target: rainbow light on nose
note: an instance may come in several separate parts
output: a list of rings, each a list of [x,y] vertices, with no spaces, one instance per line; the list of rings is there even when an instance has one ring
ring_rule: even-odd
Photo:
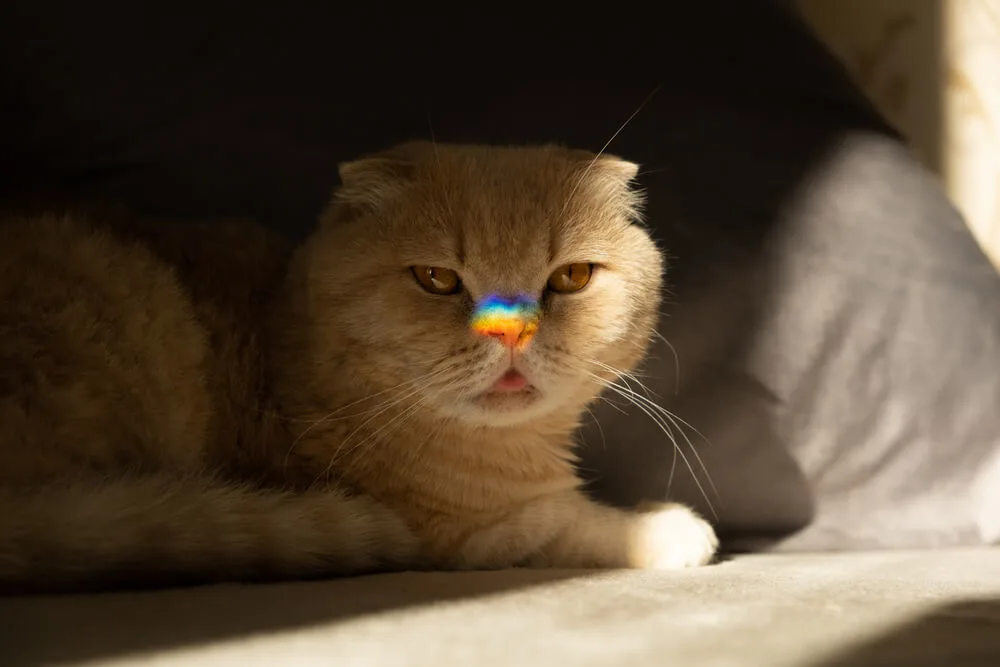
[[[510,299],[495,295],[489,295],[480,300],[473,311],[470,323],[471,328],[478,333],[503,339],[507,341],[516,341],[516,347],[523,347],[537,331],[541,316],[539,304],[535,298],[520,296]]]

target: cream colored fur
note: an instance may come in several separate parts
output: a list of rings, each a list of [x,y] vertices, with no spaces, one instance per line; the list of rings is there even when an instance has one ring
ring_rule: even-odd
[[[199,225],[67,217],[11,218],[0,229],[0,583],[7,588],[60,588],[117,583],[337,575],[391,568],[491,568],[512,566],[672,568],[704,564],[717,545],[711,527],[684,506],[655,504],[630,513],[587,500],[573,468],[572,435],[586,406],[616,374],[632,369],[644,355],[659,310],[662,256],[636,219],[641,201],[630,185],[638,167],[621,159],[552,147],[502,148],[411,143],[341,166],[342,184],[312,237],[294,251],[254,226],[227,222]],[[491,293],[536,295],[544,300],[542,322],[531,344],[517,354],[468,327],[472,302]],[[575,294],[542,294],[549,275],[560,265],[590,261],[598,266],[586,288]],[[457,270],[465,289],[452,297],[425,293],[409,270],[415,264]],[[498,397],[485,391],[513,364],[535,387],[534,393]]]

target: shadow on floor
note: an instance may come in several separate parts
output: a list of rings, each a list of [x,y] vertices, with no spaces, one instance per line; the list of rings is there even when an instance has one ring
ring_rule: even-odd
[[[945,605],[898,628],[892,633],[846,650],[812,667],[995,667],[1000,664],[1000,599],[982,599]]]
[[[274,633],[416,607],[466,599],[476,599],[587,576],[587,571],[521,570],[494,572],[391,574],[326,581],[257,585],[222,585],[197,588],[82,596],[0,598],[0,663],[7,667],[49,664],[75,664],[90,660],[122,659],[160,650],[191,648],[200,645],[263,633]]]

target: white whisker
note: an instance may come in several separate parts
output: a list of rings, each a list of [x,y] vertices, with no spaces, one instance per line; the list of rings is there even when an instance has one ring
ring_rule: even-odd
[[[648,398],[644,398],[637,395],[635,396],[641,400],[664,417],[669,420],[674,427],[678,430],[689,446],[692,452],[697,459],[713,491],[718,499],[718,492],[695,446],[688,437],[682,426],[686,426],[701,438],[706,444],[710,445],[710,441],[696,428],[686,421]],[[597,364],[614,373],[619,374],[617,370],[610,366],[593,360],[593,363]],[[627,387],[630,391],[632,387]],[[639,382],[633,377],[634,381]]]
[[[648,416],[670,440],[674,446],[674,451],[679,455],[691,473],[693,479],[714,518],[719,518],[715,508],[691,463],[664,418],[653,409],[644,404],[644,402],[652,403],[640,395],[624,388],[595,374],[591,374],[593,378],[608,389],[617,393],[631,402]],[[687,443],[692,447],[692,451],[697,458],[697,453],[691,444],[689,439],[685,438]],[[702,468],[707,476],[709,474],[702,463]],[[712,483],[712,488],[717,496],[717,491]],[[656,408],[663,409],[653,404]]]
[[[672,343],[655,328],[652,333],[657,337],[664,343],[665,343],[673,355],[675,363],[675,390],[674,392],[675,396],[679,394],[680,386],[680,373],[679,356],[675,348]]]
[[[711,441],[693,425],[674,413],[668,411],[661,406],[650,401],[653,406],[658,410],[662,411],[669,415],[671,419],[687,427],[703,440],[706,446],[711,446]],[[648,398],[651,393],[655,395],[655,392],[651,392],[634,374],[625,374],[621,371],[611,366],[595,360],[588,360],[591,362],[619,377],[624,375],[644,388]]]
[[[638,385],[645,393],[647,397],[651,399],[655,393],[650,390],[636,375],[615,368],[597,360],[588,360],[592,363],[622,379],[631,390],[631,387],[626,380],[631,380]]]
[[[293,451],[298,443],[317,427],[334,422],[361,416],[366,414],[375,413],[362,424],[366,424],[393,406],[431,385],[436,378],[450,370],[451,367],[444,367],[414,379],[409,380],[351,402],[334,410],[323,417],[314,421],[305,429],[295,437],[284,457],[283,470],[287,470],[287,465]],[[339,415],[345,410],[385,394],[412,387],[420,384],[402,397],[396,395],[374,406],[359,412],[343,415]]]
[[[344,447],[349,442],[351,435],[344,439],[334,452],[327,467],[321,476],[326,476],[338,460],[353,453],[375,445],[380,440],[378,436],[395,424],[397,427],[385,433],[384,437],[391,435],[397,431],[431,399],[440,395],[458,383],[457,378],[446,384],[431,396],[425,395],[398,413],[341,454]],[[359,429],[355,429],[352,435]]]
[[[674,434],[674,430],[678,431],[695,458],[709,485],[716,499],[720,498],[718,491],[707,469],[694,444],[687,435],[682,425],[689,428],[707,442],[707,438],[687,422],[646,396],[642,396],[628,384],[627,377],[641,386],[648,392],[648,389],[633,375],[596,360],[585,360],[610,373],[623,382],[625,387],[583,368],[579,369],[603,386],[630,402],[644,412],[654,422],[673,444],[674,454],[668,479],[668,491],[671,486],[676,468],[677,456],[680,455],[713,515],[717,517],[714,507],[694,468]]]
[[[590,409],[585,407],[585,411],[588,413],[598,429],[602,440],[602,450],[607,450],[607,444],[603,428],[595,414]]]
[[[373,420],[404,401],[409,398],[420,393],[425,390],[433,384],[433,377],[418,387],[412,389],[404,395],[384,404],[383,402],[383,407],[358,425],[342,440],[338,450],[346,444],[357,433]],[[435,374],[435,377],[446,370],[442,368],[441,372]]]
[[[660,89],[663,84],[658,84],[623,123],[618,128],[595,155],[576,181],[567,198],[562,208],[560,216],[565,214],[567,208],[581,185],[593,167],[611,144],[631,122],[645,107]]]

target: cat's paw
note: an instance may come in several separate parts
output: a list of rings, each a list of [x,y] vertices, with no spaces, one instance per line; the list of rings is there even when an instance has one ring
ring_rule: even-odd
[[[676,504],[647,504],[641,508],[634,518],[635,523],[631,541],[630,560],[634,567],[649,569],[675,569],[700,566],[710,562],[718,547],[718,540],[712,526],[689,508]]]

